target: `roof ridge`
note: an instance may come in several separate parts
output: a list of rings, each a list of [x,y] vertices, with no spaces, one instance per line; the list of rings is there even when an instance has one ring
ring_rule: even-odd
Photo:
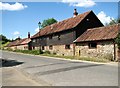
[[[100,27],[90,28],[86,30],[90,30],[102,28],[106,27],[104,28],[108,27],[120,25],[120,23],[116,23],[118,24],[109,25]]]
[[[69,19],[78,17],[80,15],[87,13],[89,14],[92,10],[89,10],[85,12],[77,15],[76,17],[72,17],[68,18],[65,19],[52,24],[47,26],[43,28],[41,29],[43,29],[52,25],[57,24],[66,20],[70,20]]]
[[[68,19],[63,20],[53,24],[49,25],[41,29],[41,30],[31,37],[31,38],[36,38],[37,37],[45,35],[52,34],[52,33],[60,32],[60,31],[63,31],[67,29],[69,29],[74,27],[79,24],[87,15],[92,12],[92,10],[90,10],[83,13],[82,13],[78,15],[76,17],[67,18]],[[71,24],[71,21],[75,20],[76,22],[72,26],[69,25]],[[53,27],[53,29],[51,30],[49,28]],[[64,25],[64,27],[61,27],[61,25]],[[67,25],[64,24],[67,23]],[[42,30],[45,30],[45,31]],[[77,18],[79,18],[77,19]],[[51,25],[53,25],[51,26]],[[55,29],[57,29],[55,30]],[[45,31],[47,31],[45,32]],[[39,35],[39,34],[41,34]],[[58,29],[59,28],[59,29]],[[42,32],[42,33],[41,32]]]
[[[67,18],[61,21],[58,22],[60,22],[73,18],[75,18],[81,15],[87,13],[89,13],[93,10],[88,10],[90,11],[87,11],[83,13],[79,14],[75,17],[73,17]]]
[[[103,40],[114,39],[116,38],[118,33],[118,30],[120,27],[119,25],[118,27],[116,26],[120,24],[116,24],[114,25],[105,26],[101,27],[93,28],[89,29],[86,31],[73,42],[80,42],[93,41]]]

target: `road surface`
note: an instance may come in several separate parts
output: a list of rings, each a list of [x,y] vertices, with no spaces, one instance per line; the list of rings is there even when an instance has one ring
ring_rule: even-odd
[[[24,75],[24,79],[25,77],[33,80],[37,83],[44,86],[118,86],[118,67],[116,66],[101,64],[91,63],[76,61],[72,61],[59,59],[55,58],[47,57],[40,56],[28,55],[21,54],[8,52],[4,51],[2,57],[4,59],[6,59],[10,61],[10,63],[6,65],[5,65],[1,68],[10,68],[10,67],[15,69],[23,75]],[[8,83],[8,81],[3,81],[4,83],[2,84],[7,85]],[[4,77],[3,80],[7,78],[8,77],[2,76]],[[6,74],[6,72],[3,72],[3,74]],[[11,83],[10,85],[12,85]],[[18,85],[19,87],[19,84]]]

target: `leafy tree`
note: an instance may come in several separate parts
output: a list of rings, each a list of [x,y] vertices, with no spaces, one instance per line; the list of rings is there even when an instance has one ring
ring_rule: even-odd
[[[11,41],[20,40],[22,39],[19,37],[14,40]]]
[[[57,22],[58,21],[53,18],[49,18],[49,19],[43,21],[43,23],[41,25],[42,29],[43,28],[47,26]]]
[[[2,43],[3,44],[4,44],[11,41],[12,40],[5,38],[7,37],[1,34],[0,36],[0,40]]]
[[[112,20],[111,21],[109,24],[106,25],[111,25],[120,23],[120,18]]]

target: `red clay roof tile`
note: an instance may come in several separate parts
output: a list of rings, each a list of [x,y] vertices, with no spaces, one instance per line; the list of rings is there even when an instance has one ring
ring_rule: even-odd
[[[73,42],[80,42],[93,41],[102,40],[115,39],[117,37],[118,33],[118,32],[120,29],[120,24],[115,24],[115,25],[103,27],[101,27],[89,29],[85,32]]]
[[[55,23],[51,25],[47,26],[44,28],[40,30],[41,31],[37,33],[30,38],[35,38],[41,36],[50,34],[62,31],[67,30],[68,30],[75,27],[88,15],[91,11],[87,11],[89,12],[86,12],[75,17],[74,17],[64,20],[60,22]]]
[[[32,40],[29,38],[23,38],[25,39],[18,40],[11,42],[6,46],[8,47],[15,46],[27,44]]]

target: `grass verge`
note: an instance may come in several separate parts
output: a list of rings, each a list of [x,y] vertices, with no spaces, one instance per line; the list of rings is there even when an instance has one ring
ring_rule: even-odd
[[[14,50],[8,49],[8,51],[18,52],[27,54],[38,55],[51,57],[64,58],[66,59],[77,60],[90,61],[95,62],[99,62],[106,63],[111,61],[107,59],[97,58],[84,57],[70,56],[60,56],[55,54],[51,54],[47,52],[48,53],[37,50]]]

